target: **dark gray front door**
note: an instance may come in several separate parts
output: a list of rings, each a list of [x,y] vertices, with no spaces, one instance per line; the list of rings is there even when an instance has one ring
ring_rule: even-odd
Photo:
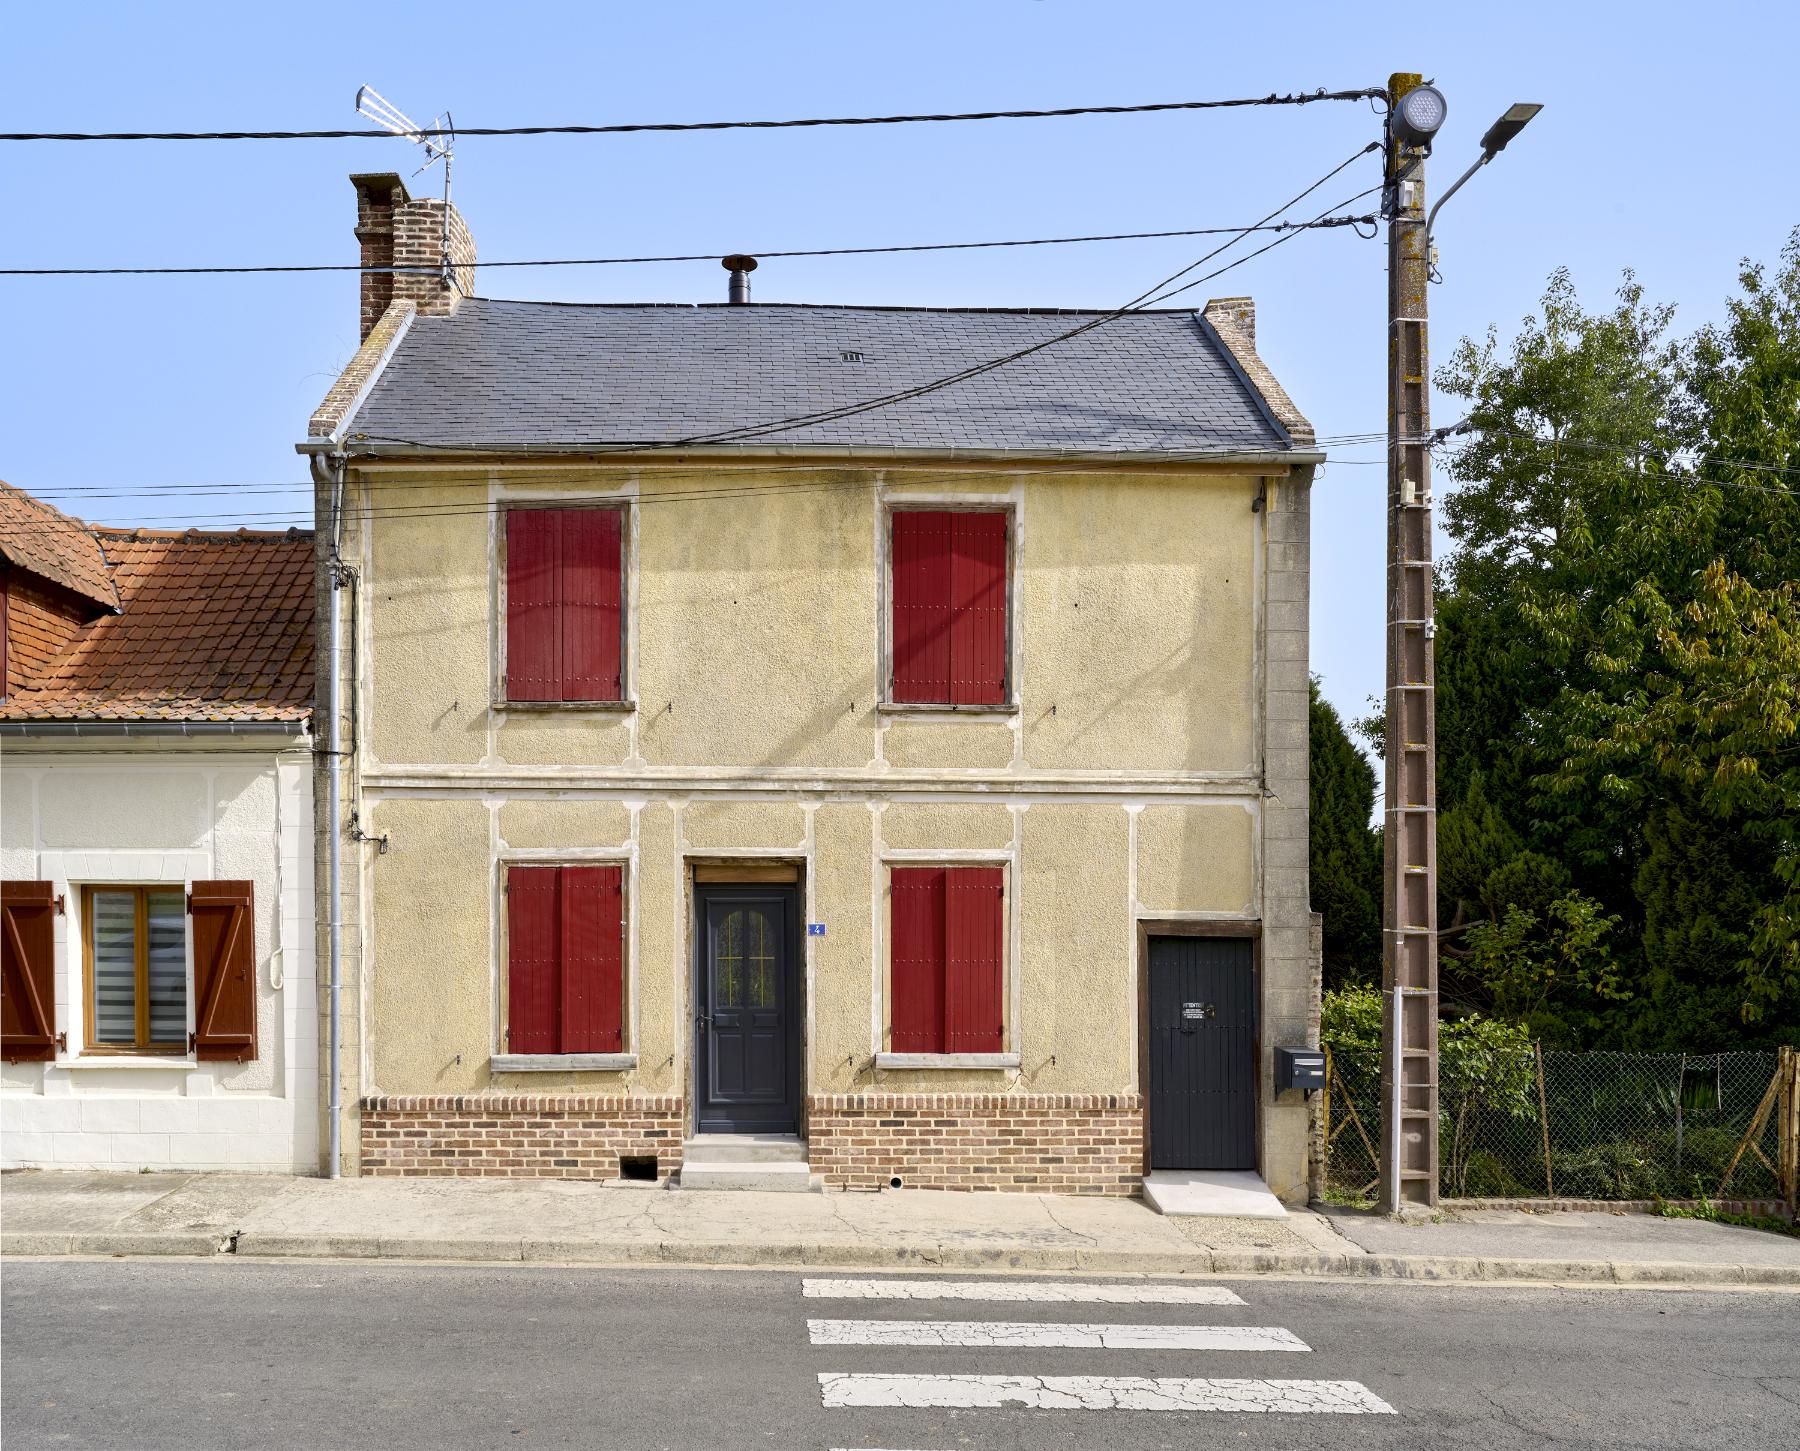
[[[705,884],[697,887],[699,955],[696,1001],[697,1127],[700,1132],[795,1132],[798,1127],[800,1050],[798,1044],[799,1014],[797,890],[786,886],[737,886]]]
[[[1170,937],[1150,939],[1148,998],[1150,1160],[1152,1169],[1256,1169],[1256,1012],[1253,943],[1243,938]]]

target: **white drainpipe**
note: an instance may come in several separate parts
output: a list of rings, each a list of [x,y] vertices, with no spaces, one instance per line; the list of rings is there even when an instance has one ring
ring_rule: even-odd
[[[341,973],[342,951],[341,817],[340,784],[341,756],[340,700],[341,562],[340,553],[344,462],[342,454],[325,458],[315,454],[309,460],[316,482],[330,487],[329,542],[331,583],[326,646],[328,683],[325,702],[329,767],[327,800],[328,840],[328,979],[329,996],[328,1091],[328,1178],[341,1177]]]

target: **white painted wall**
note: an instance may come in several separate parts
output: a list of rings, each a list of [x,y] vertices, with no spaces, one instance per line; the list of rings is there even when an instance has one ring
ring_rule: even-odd
[[[278,751],[265,744],[137,741],[63,745],[13,738],[0,745],[0,872],[9,880],[51,880],[66,909],[55,918],[57,1023],[68,1043],[54,1063],[0,1063],[0,1162],[8,1167],[232,1169],[315,1173],[319,1166],[317,1011],[313,922],[311,756],[304,742]],[[191,883],[209,879],[250,879],[254,884],[259,1057],[248,1063],[197,1063],[190,1057],[101,1057],[82,1053],[87,1038],[80,888],[93,883]],[[194,1013],[189,943],[189,1017]]]

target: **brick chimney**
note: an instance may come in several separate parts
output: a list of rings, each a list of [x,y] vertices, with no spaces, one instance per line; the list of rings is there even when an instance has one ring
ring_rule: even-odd
[[[1205,304],[1204,315],[1217,326],[1222,323],[1234,326],[1243,334],[1253,349],[1256,343],[1256,304],[1252,297],[1231,297],[1210,300]]]
[[[398,173],[352,174],[351,179],[357,194],[356,237],[360,243],[362,267],[403,267],[421,270],[403,273],[365,272],[361,275],[359,340],[365,340],[393,301],[413,301],[421,315],[450,315],[461,297],[473,295],[476,248],[468,229],[454,205],[449,207],[446,239],[445,202],[434,199],[412,199]],[[449,280],[442,275],[446,249],[451,270]]]

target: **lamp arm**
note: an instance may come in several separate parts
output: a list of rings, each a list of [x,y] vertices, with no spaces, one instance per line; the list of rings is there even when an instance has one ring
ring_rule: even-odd
[[[1476,172],[1490,161],[1495,153],[1485,150],[1481,157],[1464,172],[1445,192],[1428,213],[1425,226],[1425,245],[1428,258],[1435,218],[1444,205]]]

